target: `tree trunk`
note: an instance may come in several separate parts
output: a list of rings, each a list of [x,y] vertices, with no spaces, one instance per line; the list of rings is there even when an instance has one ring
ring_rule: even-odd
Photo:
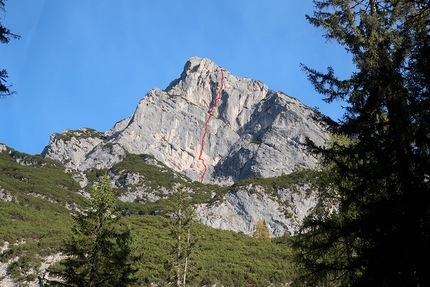
[[[181,254],[181,223],[182,225],[181,218],[181,209],[179,209],[178,212],[178,222],[177,241],[177,275],[177,287],[181,287],[181,274],[180,270],[181,264],[181,258],[180,260]]]
[[[371,15],[375,14],[377,11],[377,0],[370,0],[369,3],[371,10]]]
[[[186,281],[187,271],[189,255],[189,251],[188,251],[185,258],[184,269],[183,282],[183,286],[185,287],[186,285]],[[189,226],[188,225],[187,241],[187,245],[191,244],[190,243],[190,231],[191,227]]]
[[[352,266],[353,264],[353,253],[352,242],[350,238],[350,236],[346,236],[346,247],[347,257],[349,268],[349,272],[348,270],[350,284],[353,284],[355,281],[356,277],[354,269]]]

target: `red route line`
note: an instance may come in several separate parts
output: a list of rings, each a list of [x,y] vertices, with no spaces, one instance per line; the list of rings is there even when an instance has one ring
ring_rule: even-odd
[[[209,122],[213,114],[213,111],[216,105],[217,101],[221,99],[221,93],[223,89],[224,85],[224,73],[223,69],[220,69],[222,76],[221,81],[221,85],[218,91],[218,96],[214,100],[211,108],[209,112],[208,117],[205,123],[204,127],[204,131],[201,142],[201,147],[199,156],[198,160],[200,160],[204,166],[204,170],[202,176],[201,174],[200,182],[202,183],[207,170],[207,167],[203,158],[202,159],[202,154],[204,149],[205,139]]]

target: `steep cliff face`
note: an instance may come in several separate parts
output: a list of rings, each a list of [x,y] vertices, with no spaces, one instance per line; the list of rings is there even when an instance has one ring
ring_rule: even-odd
[[[64,163],[68,167],[81,171],[94,167],[109,167],[123,158],[125,151],[136,154],[150,154],[173,169],[186,175],[194,180],[198,180],[203,171],[203,164],[198,160],[205,121],[221,84],[221,68],[208,59],[194,57],[187,62],[179,79],[174,80],[165,90],[153,89],[139,102],[133,115],[119,122],[110,130],[95,137],[80,137],[75,135],[64,138],[64,134],[52,136],[50,142],[41,154]],[[223,68],[225,77],[220,101],[218,101],[209,124],[202,157],[208,168],[204,182],[225,185],[250,177],[271,177],[289,173],[296,167],[314,167],[316,159],[306,154],[301,144],[307,136],[320,145],[327,139],[327,135],[320,123],[311,120],[313,111],[297,100],[282,93],[273,91],[259,81],[235,76]]]
[[[307,136],[318,144],[323,144],[328,138],[322,123],[313,121],[314,112],[296,99],[270,89],[260,81],[234,76],[223,68],[224,79],[221,99],[217,102],[208,126],[204,149],[202,155],[208,168],[204,183],[214,183],[219,185],[204,185],[197,183],[203,171],[203,166],[199,158],[205,121],[221,86],[221,68],[208,59],[191,58],[186,64],[180,77],[172,82],[165,90],[153,89],[140,100],[135,111],[131,116],[116,123],[112,129],[106,132],[99,132],[89,128],[70,130],[52,135],[41,156],[62,163],[66,168],[57,163],[34,156],[26,155],[0,144],[0,161],[4,161],[6,167],[17,165],[35,169],[39,172],[27,172],[17,175],[6,170],[5,176],[13,183],[0,187],[0,200],[7,202],[18,202],[16,187],[41,181],[47,175],[39,176],[43,168],[55,170],[54,175],[66,175],[49,188],[25,187],[18,191],[28,196],[62,205],[69,210],[76,208],[81,196],[91,197],[88,186],[96,182],[101,169],[108,174],[120,200],[124,202],[134,202],[128,206],[139,205],[140,211],[135,214],[163,214],[166,200],[181,186],[187,188],[194,200],[197,217],[202,223],[215,228],[231,230],[252,235],[259,220],[264,220],[271,236],[281,236],[288,233],[293,234],[310,209],[315,207],[316,202],[309,184],[315,176],[307,170],[290,174],[296,167],[314,167],[318,160],[306,153],[302,144]],[[12,261],[0,265],[0,277],[4,277],[0,284],[14,286],[11,278],[5,272]],[[58,259],[53,258],[44,260],[51,263]],[[66,201],[59,195],[67,193]],[[124,215],[131,211],[125,208]],[[74,183],[65,185],[61,182]],[[33,182],[31,176],[36,176]]]
[[[154,180],[149,183],[145,176],[136,171],[119,171],[116,163],[122,163],[128,154],[148,154],[154,157],[151,164],[160,163],[195,181],[199,180],[204,168],[199,158],[205,123],[221,85],[222,69],[212,61],[194,57],[187,62],[181,75],[164,90],[153,89],[140,100],[133,115],[116,123],[112,129],[104,133],[86,128],[52,135],[49,143],[42,153],[42,157],[49,157],[64,164],[82,187],[90,183],[87,173],[93,169],[109,169],[116,166],[110,173],[113,185],[127,190],[118,197],[123,201],[138,201],[142,199],[155,202],[175,190],[163,187],[159,190],[153,188]],[[209,123],[202,156],[208,168],[204,182],[227,186],[244,179],[256,177],[267,178],[288,174],[298,167],[315,167],[317,159],[306,153],[302,144],[306,137],[321,145],[329,138],[322,124],[313,120],[314,111],[296,99],[270,89],[260,81],[234,76],[223,68],[223,87],[220,100],[216,102],[212,117]],[[200,204],[196,206],[199,219],[205,224],[218,228],[240,231],[251,235],[259,218],[265,221],[272,236],[278,236],[286,233],[294,233],[297,225],[315,204],[313,197],[306,196],[299,186],[295,187],[296,193],[283,187],[269,192],[261,186],[242,184],[228,189],[216,204]]]

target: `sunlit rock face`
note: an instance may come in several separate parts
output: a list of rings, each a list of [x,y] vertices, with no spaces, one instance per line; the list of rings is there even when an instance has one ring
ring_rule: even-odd
[[[251,184],[240,186],[239,190],[231,190],[226,193],[221,203],[217,204],[202,204],[197,206],[196,212],[199,219],[203,224],[220,229],[232,230],[238,232],[242,232],[248,235],[252,235],[258,220],[264,220],[270,236],[282,236],[286,234],[290,235],[297,233],[299,226],[303,219],[315,206],[315,198],[313,194],[307,194],[306,190],[308,186],[296,186],[294,191],[284,188],[277,189],[275,193],[270,195],[266,192],[262,186]]]
[[[173,169],[186,175],[195,180],[199,179],[203,171],[203,165],[199,158],[204,127],[210,109],[221,87],[221,68],[210,60],[195,57],[188,60],[180,77],[172,82],[164,91],[156,88],[148,92],[139,102],[133,115],[116,123],[112,129],[96,136],[52,136],[42,155],[64,163],[67,167],[81,171],[94,167],[109,167],[122,159],[126,152],[138,154],[150,154]],[[222,67],[225,76],[220,98],[213,111],[213,115],[209,123],[202,156],[207,166],[207,172],[203,182],[225,185],[251,177],[270,177],[289,173],[297,167],[313,167],[316,163],[316,159],[306,153],[302,144],[307,136],[318,144],[323,144],[328,137],[321,123],[312,119],[313,111],[296,99],[281,92],[272,91],[260,81],[234,76]]]
[[[199,159],[205,123],[214,101],[220,92],[222,98],[217,101],[208,125],[202,157],[207,165],[207,171],[203,182],[227,185],[252,177],[272,177],[287,174],[300,167],[314,167],[318,160],[306,152],[303,143],[307,137],[322,146],[329,137],[322,123],[314,120],[314,111],[297,100],[281,92],[271,90],[260,81],[234,76],[210,60],[195,57],[188,60],[180,77],[170,83],[164,91],[156,88],[147,93],[139,102],[134,113],[129,117],[118,122],[107,133],[85,128],[53,135],[41,155],[63,163],[69,171],[74,171],[74,177],[83,186],[89,183],[84,173],[93,168],[109,169],[126,157],[127,153],[138,154],[149,154],[175,171],[183,174],[194,180],[199,180],[203,171],[203,165]],[[233,189],[227,192],[221,202],[215,205],[202,204],[196,207],[198,216],[202,223],[218,228],[240,231],[251,235],[258,219],[265,221],[272,236],[295,232],[297,225],[315,204],[314,198],[282,189],[277,190],[277,197],[269,196],[261,186],[243,186],[239,190]],[[112,177],[115,186],[135,186],[119,197],[124,201],[133,201],[140,196],[152,201],[159,199],[159,195],[154,193],[140,181],[143,175],[129,174],[125,183]]]
[[[234,76],[223,68],[225,76],[220,100],[218,101],[209,124],[202,157],[209,168],[204,181],[208,183],[229,184],[250,177],[269,177],[291,172],[296,167],[313,167],[317,159],[306,154],[301,144],[307,136],[320,145],[327,139],[327,135],[320,123],[311,120],[313,111],[297,100],[279,92],[272,91],[264,84],[256,80]],[[108,132],[115,137],[115,142],[119,143],[129,151],[135,153],[150,153],[174,169],[183,173],[196,180],[200,178],[203,168],[202,163],[198,160],[204,124],[207,119],[209,111],[221,85],[221,68],[208,59],[191,58],[186,64],[180,78],[175,80],[163,91],[156,89],[149,92],[139,103],[134,115]]]

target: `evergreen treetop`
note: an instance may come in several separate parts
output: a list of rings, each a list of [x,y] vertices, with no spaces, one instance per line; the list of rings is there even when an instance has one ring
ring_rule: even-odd
[[[390,1],[376,0],[361,1],[345,0],[314,1],[315,14],[307,17],[311,24],[324,29],[326,38],[337,42],[349,52],[357,70],[347,79],[338,79],[330,66],[325,74],[303,65],[304,70],[317,91],[326,96],[325,100],[330,103],[339,99],[347,103],[343,118],[338,122],[331,121],[329,128],[334,136],[344,136],[350,140],[346,145],[335,142],[324,147],[319,147],[308,141],[310,149],[321,156],[327,175],[321,177],[321,204],[318,211],[307,218],[296,243],[298,254],[297,258],[307,270],[305,280],[353,286],[430,286],[430,277],[425,263],[430,254],[430,202],[429,198],[430,154],[430,97],[429,46],[430,10],[428,1],[395,0]],[[337,204],[330,206],[324,203],[329,195]]]
[[[133,235],[129,227],[121,224],[119,214],[115,211],[116,205],[116,199],[111,188],[109,177],[106,175],[102,177],[99,187],[95,189],[92,199],[88,200],[88,208],[83,211],[76,213],[73,217],[76,223],[72,229],[73,235],[70,239],[65,241],[63,252],[68,257],[61,262],[62,269],[51,273],[62,278],[62,281],[51,282],[52,285],[67,286],[71,287],[86,286],[98,287],[107,286],[127,286],[136,281],[134,275],[137,270],[133,264],[139,258],[136,254]]]

